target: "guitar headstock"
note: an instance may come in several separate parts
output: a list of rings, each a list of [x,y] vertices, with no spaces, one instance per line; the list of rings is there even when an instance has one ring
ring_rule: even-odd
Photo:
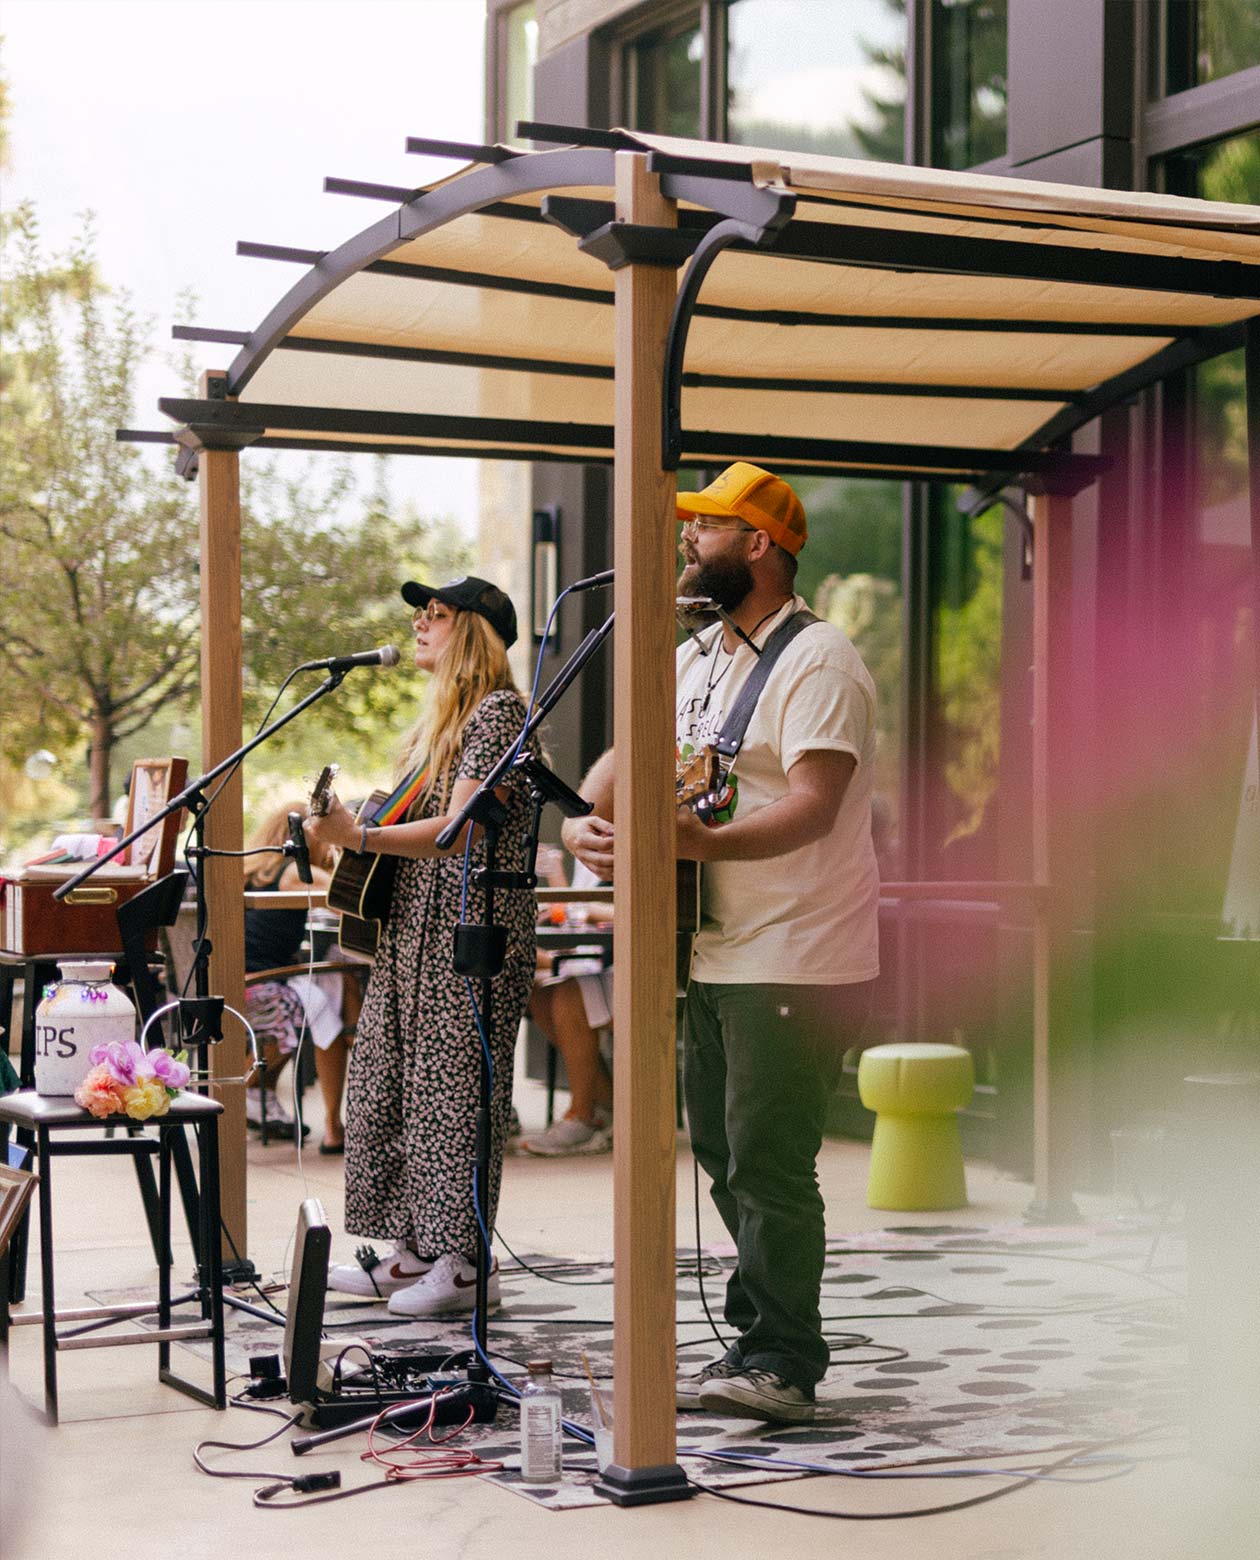
[[[693,805],[697,800],[721,788],[722,778],[720,757],[714,748],[706,746],[686,760],[678,760],[676,767],[676,801],[678,806]]]
[[[308,807],[309,816],[322,817],[328,812],[331,801],[333,784],[339,772],[339,765],[334,763],[324,766],[312,790]]]

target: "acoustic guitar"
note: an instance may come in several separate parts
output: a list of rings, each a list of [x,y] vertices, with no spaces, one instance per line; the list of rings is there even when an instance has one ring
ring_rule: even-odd
[[[328,907],[340,914],[338,941],[344,952],[374,957],[378,948],[381,926],[389,912],[399,858],[342,849],[334,869],[326,893]],[[312,794],[309,806],[310,816],[326,815],[330,805],[331,783],[339,768],[332,765],[325,768]],[[357,819],[360,823],[374,821],[389,798],[387,793],[378,790],[372,792],[360,808]]]
[[[389,914],[400,857],[342,849],[327,891],[328,906],[340,914],[339,942],[344,951],[374,957],[378,948],[382,925]],[[371,822],[388,799],[388,793],[375,789],[360,808],[357,819],[358,823]]]

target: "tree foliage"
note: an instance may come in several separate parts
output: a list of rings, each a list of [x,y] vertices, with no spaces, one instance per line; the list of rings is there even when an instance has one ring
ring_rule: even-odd
[[[5,229],[4,357],[0,365],[0,680],[4,756],[16,762],[36,747],[62,748],[86,737],[91,750],[91,806],[94,816],[108,816],[112,797],[110,762],[115,745],[164,715],[191,710],[197,703],[200,665],[199,552],[196,490],[174,477],[169,461],[116,441],[115,430],[133,423],[136,377],[148,353],[149,322],[139,317],[125,292],[110,293],[99,277],[89,223],[66,255],[45,256],[33,207],[17,209]],[[383,473],[364,504],[344,463],[318,479],[311,468],[287,475],[278,461],[247,455],[242,460],[243,657],[247,721],[259,716],[285,673],[302,660],[368,645],[399,630],[399,569],[453,566],[463,561],[460,542],[451,530],[391,511]],[[376,723],[396,724],[397,706],[414,698],[406,680],[362,677],[318,708],[328,742]]]

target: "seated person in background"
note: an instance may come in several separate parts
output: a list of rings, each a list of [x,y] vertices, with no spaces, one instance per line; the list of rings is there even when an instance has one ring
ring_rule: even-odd
[[[291,984],[287,979],[256,981],[246,985],[246,1016],[257,1037],[264,1064],[256,1087],[246,1089],[246,1118],[251,1125],[261,1125],[264,1099],[269,1132],[274,1124],[277,1136],[292,1136],[293,1116],[281,1105],[274,1091],[276,1081],[295,1049],[304,1028],[311,1028],[322,993],[311,994],[314,983],[306,979],[299,988],[296,976]],[[247,975],[297,963],[309,912],[304,909],[245,911],[245,966]],[[321,889],[329,882],[331,852],[312,846],[312,885],[302,884],[295,861],[268,853],[246,863],[245,891],[262,892]],[[288,812],[295,811],[306,817],[305,802],[283,804],[265,819],[246,848],[280,847],[289,839]],[[341,1025],[338,1013],[333,1032],[340,1033]]]
[[[316,1076],[325,1113],[325,1128],[318,1152],[324,1155],[344,1154],[344,1128],[342,1113],[350,1045],[362,1004],[363,987],[359,979],[329,972],[315,977],[293,977],[290,982],[301,994],[313,987],[316,1002],[308,1002],[303,995],[311,1025]],[[315,1009],[322,999],[327,1016],[321,1020]],[[352,969],[357,961],[346,959],[347,968]],[[335,950],[326,957],[336,959],[340,956]]]
[[[522,1137],[519,1146],[523,1152],[548,1157],[602,1153],[611,1150],[613,1085],[599,1047],[598,1030],[612,1023],[613,971],[596,958],[565,958],[560,974],[552,974],[552,955],[540,947],[537,974],[526,1013],[560,1054],[568,1077],[570,1098],[568,1111],[543,1131]],[[595,887],[600,880],[579,862],[575,868],[572,887]],[[599,908],[604,919],[610,907],[573,906],[575,913]]]

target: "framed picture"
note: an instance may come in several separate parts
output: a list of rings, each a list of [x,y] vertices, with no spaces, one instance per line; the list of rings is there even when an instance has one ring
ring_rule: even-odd
[[[34,1192],[38,1178],[34,1173],[12,1168],[0,1162],[0,1257],[6,1252],[13,1235]]]
[[[128,796],[128,815],[125,833],[130,834],[154,817],[184,785],[187,774],[187,760],[183,758],[138,759],[132,767]],[[131,865],[143,867],[147,875],[154,878],[164,876],[172,870],[181,811],[172,814],[157,827],[131,844],[128,858]]]

